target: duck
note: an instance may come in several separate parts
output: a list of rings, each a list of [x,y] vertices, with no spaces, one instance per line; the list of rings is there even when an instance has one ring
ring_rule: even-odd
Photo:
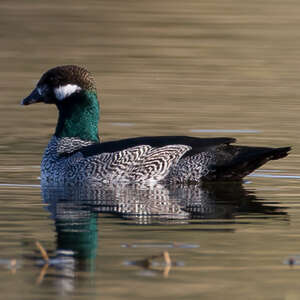
[[[187,183],[199,183],[209,181],[239,181],[270,160],[276,160],[287,156],[292,147],[282,147],[278,148],[235,145],[236,139],[228,137],[205,138],[186,136],[155,136],[135,137],[114,141],[100,142],[98,125],[100,110],[95,80],[92,74],[84,67],[73,65],[62,65],[50,69],[43,74],[30,94],[22,100],[21,105],[30,105],[35,103],[54,104],[58,110],[58,119],[55,131],[44,152],[41,164],[41,181],[45,184],[53,184],[73,186],[83,183],[98,184],[107,184],[119,182],[126,183],[168,182]]]

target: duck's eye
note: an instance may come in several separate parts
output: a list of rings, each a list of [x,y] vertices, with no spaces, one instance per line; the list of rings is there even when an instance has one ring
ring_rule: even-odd
[[[46,94],[48,90],[48,86],[46,85],[41,85],[43,86],[39,86],[38,85],[37,90],[40,96],[45,96],[45,94]]]
[[[82,88],[75,84],[69,84],[61,86],[60,86],[54,89],[54,91],[55,95],[58,100],[62,100],[68,97],[74,93],[77,92],[79,92],[81,89]]]

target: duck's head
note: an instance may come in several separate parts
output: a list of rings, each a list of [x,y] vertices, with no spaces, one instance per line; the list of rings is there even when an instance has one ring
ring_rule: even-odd
[[[43,74],[33,91],[21,102],[22,106],[40,102],[48,104],[55,104],[59,111],[59,117],[56,129],[55,135],[59,137],[79,137],[83,139],[97,141],[98,137],[99,106],[97,96],[95,80],[89,71],[82,67],[74,65],[57,66],[49,70]]]
[[[64,102],[83,92],[88,92],[88,91],[96,93],[96,88],[95,81],[93,77],[89,71],[82,67],[74,65],[67,65],[63,66],[58,66],[49,70],[42,75],[35,88],[28,97],[25,98],[20,104],[27,105],[40,102],[51,104],[55,104],[59,105]]]

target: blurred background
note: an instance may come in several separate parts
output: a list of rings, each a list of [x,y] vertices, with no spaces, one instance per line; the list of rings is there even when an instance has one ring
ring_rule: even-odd
[[[270,163],[247,179],[246,190],[255,194],[257,202],[267,206],[274,205],[283,212],[282,217],[266,216],[265,210],[249,215],[248,209],[230,214],[234,221],[224,222],[224,215],[210,224],[196,223],[189,225],[156,226],[144,228],[118,219],[102,219],[99,231],[100,247],[94,280],[89,287],[83,280],[76,291],[78,298],[88,294],[94,299],[102,294],[107,299],[116,299],[124,296],[152,298],[178,297],[227,298],[242,297],[246,299],[297,299],[299,270],[293,273],[282,263],[284,257],[300,251],[299,234],[300,227],[299,176],[300,40],[300,3],[293,0],[240,1],[236,0],[185,1],[169,0],[86,0],[40,1],[0,0],[0,166],[1,248],[0,257],[5,259],[22,256],[33,249],[27,244],[36,239],[44,240],[49,247],[55,248],[55,235],[53,221],[43,207],[39,187],[39,167],[42,154],[55,127],[57,116],[56,107],[41,104],[23,107],[18,104],[33,88],[43,72],[57,65],[76,64],[84,66],[92,72],[96,79],[101,108],[100,133],[103,141],[135,136],[156,135],[187,135],[208,137],[227,136],[236,137],[239,144],[266,146],[294,146],[289,158]],[[174,250],[175,256],[185,261],[185,267],[163,283],[160,276],[148,277],[138,275],[128,267],[122,266],[122,262],[135,253],[119,249],[123,242],[165,242],[170,239],[201,246],[188,252]],[[7,299],[18,299],[19,292],[25,291],[23,299],[33,299],[37,294],[40,300],[53,297],[50,285],[35,287],[34,282],[38,272],[31,268],[5,279]],[[23,283],[15,290],[16,280]],[[8,271],[0,266],[0,275]],[[128,290],[128,286],[136,286],[136,291]]]
[[[299,75],[299,52],[300,46],[298,25],[300,21],[298,4],[293,1],[253,1],[249,2],[233,1],[76,1],[4,1],[0,2],[1,16],[1,116],[2,128],[6,126],[5,139],[12,135],[19,140],[28,135],[47,140],[56,122],[56,111],[54,107],[37,106],[24,109],[17,105],[36,83],[42,73],[52,67],[63,64],[79,64],[87,67],[96,77],[102,110],[101,135],[106,139],[115,139],[132,135],[164,134],[191,134],[192,129],[259,130],[255,143],[274,146],[289,144],[298,128],[296,106],[300,95]],[[244,143],[251,143],[254,134],[235,134]],[[120,128],[121,123],[129,128]]]

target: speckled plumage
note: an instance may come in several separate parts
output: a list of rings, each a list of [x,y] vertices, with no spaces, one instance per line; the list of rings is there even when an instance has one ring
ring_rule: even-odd
[[[85,158],[80,151],[70,155],[70,148],[74,151],[78,150],[80,143],[83,148],[90,144],[86,141],[80,141],[79,139],[59,138],[53,136],[50,141],[46,149],[42,161],[41,170],[41,174],[42,183],[65,184],[76,184],[86,181],[90,183],[112,183],[117,181],[124,182],[145,182],[150,181],[157,182],[162,180],[168,175],[169,171],[190,148],[189,146],[181,145],[171,145],[158,148],[154,148],[148,145],[142,145],[111,153],[103,153]]]
[[[291,147],[276,148],[237,146],[231,145],[235,140],[231,138],[218,138],[204,139],[182,136],[143,137],[110,142],[99,143],[98,129],[99,109],[95,81],[92,75],[84,68],[76,66],[68,65],[53,68],[43,74],[36,87],[28,97],[23,100],[24,105],[40,102],[57,105],[59,116],[54,136],[51,139],[45,151],[42,162],[41,173],[42,182],[52,184],[74,185],[84,182],[94,183],[131,182],[199,182],[203,180],[239,180],[268,161],[285,157]]]

